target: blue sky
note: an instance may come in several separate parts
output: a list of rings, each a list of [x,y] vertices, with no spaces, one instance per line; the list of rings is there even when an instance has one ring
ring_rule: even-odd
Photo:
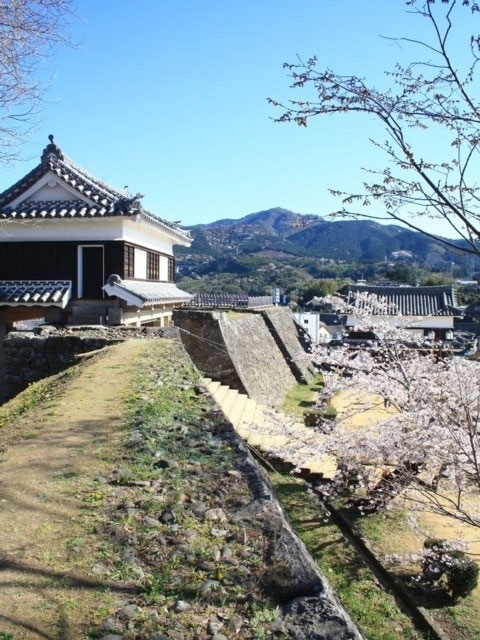
[[[403,52],[398,45],[381,39],[379,35],[420,35],[421,22],[405,15],[403,0],[171,0],[75,0],[76,17],[69,28],[77,47],[61,47],[44,65],[52,76],[39,125],[22,151],[30,159],[1,171],[0,189],[6,188],[34,165],[51,132],[65,152],[91,172],[117,186],[145,194],[144,205],[157,214],[189,225],[227,217],[236,217],[278,205],[303,213],[329,214],[339,204],[326,192],[330,186],[355,190],[362,182],[361,166],[383,166],[367,139],[378,131],[373,120],[350,117],[319,118],[309,129],[272,123],[276,111],[265,102],[268,96],[285,99],[292,96],[282,62],[316,54],[322,66],[329,66],[342,73],[356,73],[383,83],[383,73]],[[465,20],[472,18],[464,11]]]

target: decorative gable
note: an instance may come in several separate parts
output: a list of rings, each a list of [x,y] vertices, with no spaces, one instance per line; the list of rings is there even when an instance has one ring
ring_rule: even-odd
[[[190,246],[191,241],[190,233],[178,226],[154,215],[144,209],[141,203],[142,195],[137,193],[134,197],[125,189],[118,189],[96,178],[65,156],[61,149],[54,142],[53,135],[49,135],[50,142],[42,153],[40,164],[15,184],[0,194],[0,220],[11,219],[27,220],[37,218],[85,218],[118,216],[138,219],[161,230],[174,243]]]
[[[33,191],[32,195],[25,200],[29,202],[50,201],[70,201],[80,199],[88,203],[88,199],[81,197],[72,190],[67,189],[64,183],[59,179],[47,176],[47,180],[40,180],[37,184],[32,187]],[[24,199],[19,202],[25,201]]]

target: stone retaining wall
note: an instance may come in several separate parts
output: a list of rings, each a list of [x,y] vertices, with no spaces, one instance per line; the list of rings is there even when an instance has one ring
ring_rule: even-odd
[[[289,323],[290,310],[286,309],[278,310],[267,323],[263,312],[203,311],[181,309],[174,311],[174,323],[179,328],[182,341],[194,364],[207,376],[243,393],[247,393],[252,399],[271,407],[278,407],[282,402],[286,394],[296,383],[295,371],[298,375],[298,379],[311,379],[312,375],[300,353],[301,348],[296,335],[293,320]]]
[[[219,323],[226,347],[238,375],[249,396],[258,402],[277,408],[283,401],[286,394],[295,384],[296,380],[289,366],[267,326],[262,315],[257,313],[240,313],[224,312],[219,314]]]
[[[301,383],[311,383],[315,375],[315,370],[310,359],[303,348],[299,338],[299,331],[294,321],[293,315],[290,309],[285,307],[273,307],[260,311],[263,317],[267,326],[270,331],[297,381]]]
[[[168,330],[141,328],[76,327],[68,328],[57,328],[53,326],[44,326],[32,331],[16,331],[8,333],[3,342],[2,356],[3,362],[3,387],[0,391],[0,402],[13,397],[24,389],[31,383],[64,370],[76,362],[75,355],[103,348],[133,337],[149,338],[163,336]]]

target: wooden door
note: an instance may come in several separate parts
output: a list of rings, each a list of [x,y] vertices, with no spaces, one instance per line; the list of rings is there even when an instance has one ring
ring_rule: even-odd
[[[103,246],[91,246],[87,247],[82,247],[82,297],[92,299],[101,299],[105,296],[102,287],[104,284],[104,267]]]

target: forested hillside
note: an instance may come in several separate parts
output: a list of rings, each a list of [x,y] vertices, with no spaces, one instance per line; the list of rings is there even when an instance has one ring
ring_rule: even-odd
[[[191,248],[179,247],[176,252],[179,270],[178,277],[188,291],[218,291],[256,295],[268,293],[276,286],[288,291],[311,279],[326,278],[339,278],[382,277],[401,265],[415,265],[423,272],[450,272],[451,262],[455,261],[457,276],[466,276],[479,267],[472,260],[419,233],[394,225],[382,225],[369,221],[342,220],[332,221],[313,214],[301,215],[279,207],[247,215],[237,220],[225,218],[209,224],[196,225],[190,229],[194,239]]]

